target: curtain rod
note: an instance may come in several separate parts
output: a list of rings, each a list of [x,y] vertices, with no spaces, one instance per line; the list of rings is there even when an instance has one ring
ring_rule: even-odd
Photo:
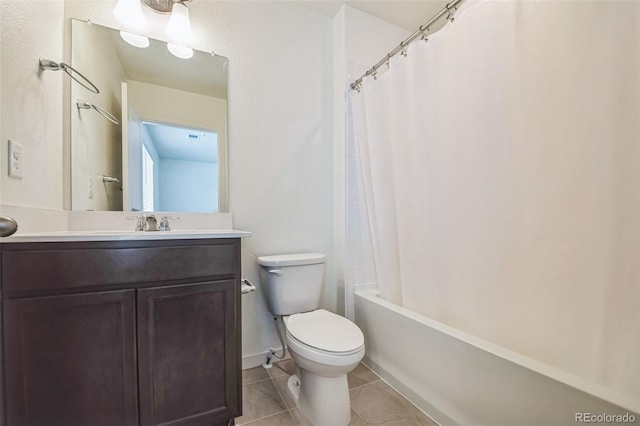
[[[353,82],[350,86],[352,90],[360,91],[361,84],[364,78],[373,75],[374,77],[380,67],[388,62],[390,58],[401,52],[406,56],[406,47],[419,36],[422,35],[423,40],[427,38],[425,31],[429,31],[430,26],[432,25],[446,14],[448,20],[453,21],[453,12],[458,8],[456,7],[465,0],[454,0],[449,3],[438,13],[427,22],[421,26],[412,34],[371,68],[365,72],[362,76]]]

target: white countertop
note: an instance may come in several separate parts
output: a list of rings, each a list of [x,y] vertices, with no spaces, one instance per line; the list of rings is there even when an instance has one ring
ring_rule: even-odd
[[[161,231],[61,231],[48,232],[16,234],[12,236],[0,239],[0,244],[9,243],[44,242],[98,241],[148,240],[202,239],[223,238],[243,238],[252,236],[250,232],[228,229],[210,229],[208,230],[183,230]]]

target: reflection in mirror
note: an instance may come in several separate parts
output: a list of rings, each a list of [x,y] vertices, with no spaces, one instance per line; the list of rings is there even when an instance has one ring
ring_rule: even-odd
[[[195,50],[191,59],[179,59],[169,53],[164,42],[151,39],[148,48],[136,48],[123,41],[117,30],[82,21],[72,20],[72,66],[82,69],[100,89],[100,94],[93,94],[79,87],[71,87],[71,209],[76,210],[172,211],[199,212],[227,211],[227,58]],[[78,102],[91,104],[117,118],[119,125],[97,113],[97,109],[76,108]]]
[[[131,195],[131,209],[146,211],[180,211],[195,212],[218,211],[218,196],[202,197],[201,194],[210,193],[212,188],[208,181],[211,176],[218,176],[218,140],[216,131],[189,128],[144,121],[142,125],[142,135],[140,149],[142,172],[141,192]]]

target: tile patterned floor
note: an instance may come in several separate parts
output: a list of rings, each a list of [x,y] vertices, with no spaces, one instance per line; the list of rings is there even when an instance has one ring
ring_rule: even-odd
[[[263,426],[311,426],[301,416],[287,390],[287,380],[294,371],[293,361],[287,360],[275,364],[270,370],[259,367],[243,371],[243,416],[236,419],[236,425]],[[351,426],[379,425],[416,426],[438,426],[435,422],[419,410],[365,366],[361,364],[348,375],[352,413]]]

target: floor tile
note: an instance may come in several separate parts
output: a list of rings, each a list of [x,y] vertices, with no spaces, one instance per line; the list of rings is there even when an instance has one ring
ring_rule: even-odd
[[[286,360],[280,361],[274,364],[272,368],[268,370],[271,377],[275,378],[283,375],[288,376],[295,374],[295,363],[291,358]]]
[[[272,380],[269,379],[243,386],[243,415],[236,422],[242,424],[276,414],[287,410],[283,401]]]
[[[290,376],[284,375],[273,378],[273,380],[278,390],[282,396],[286,405],[288,409],[296,408],[296,404],[288,389],[288,380]]]
[[[289,410],[281,413],[271,416],[254,421],[249,423],[243,423],[243,425],[252,426],[297,426],[300,424],[292,416]]]
[[[299,411],[300,410],[296,408],[292,410],[291,409],[291,414],[294,419],[297,423],[296,424],[300,426],[313,426],[312,424],[305,419]]]
[[[287,383],[289,377],[295,370],[295,365],[292,360],[286,360],[274,364],[272,368],[267,370],[261,367],[243,371],[243,409],[244,415],[236,420],[236,424],[251,426],[311,426],[301,415],[293,399],[288,392]],[[352,412],[350,426],[386,425],[391,426],[438,426],[433,421],[361,363],[348,375]]]
[[[359,416],[368,424],[392,424],[433,425],[435,423],[397,392],[383,381],[379,381],[350,390],[350,394],[352,407]]]
[[[297,423],[296,424],[300,426],[312,426],[302,415],[297,408],[291,411],[291,414]],[[351,420],[348,426],[368,426],[366,422],[360,418],[354,410],[351,410]]]
[[[266,369],[260,366],[258,367],[242,371],[242,381],[243,385],[246,385],[260,381],[265,380],[270,378],[269,374]]]
[[[368,425],[352,408],[351,413],[351,420],[349,424],[349,426],[368,426]]]
[[[389,426],[440,426],[436,422],[421,412],[412,417],[411,416],[403,418],[397,421],[388,422],[384,425]]]
[[[361,363],[352,371],[347,375],[349,385],[349,389],[350,389],[380,380],[380,378],[368,368],[363,364]]]

